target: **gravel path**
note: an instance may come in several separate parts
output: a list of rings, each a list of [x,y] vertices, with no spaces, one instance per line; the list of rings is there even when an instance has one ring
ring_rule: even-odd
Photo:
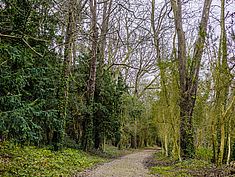
[[[149,173],[148,169],[144,167],[144,160],[152,155],[155,151],[153,150],[146,150],[139,152],[128,155],[125,156],[108,163],[106,163],[102,165],[97,167],[96,169],[84,172],[83,173],[78,175],[78,177],[150,177],[152,176],[147,173]]]

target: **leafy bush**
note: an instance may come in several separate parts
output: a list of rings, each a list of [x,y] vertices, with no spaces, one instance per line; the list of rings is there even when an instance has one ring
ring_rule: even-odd
[[[198,148],[196,151],[196,158],[199,159],[207,161],[211,161],[212,157],[213,157],[213,153],[211,149],[207,148]]]

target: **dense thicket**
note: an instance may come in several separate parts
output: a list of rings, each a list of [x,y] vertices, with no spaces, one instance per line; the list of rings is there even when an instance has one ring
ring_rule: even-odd
[[[47,22],[44,25],[45,28],[40,31],[37,24],[47,16],[39,11],[32,9],[33,3],[32,5],[26,1],[8,1],[1,4],[5,6],[1,14],[2,18],[1,31],[1,49],[0,88],[1,132],[1,139],[14,139],[23,143],[28,142],[32,142],[39,145],[40,142],[48,142],[50,131],[59,131],[61,125],[58,106],[59,101],[58,96],[58,82],[60,74],[60,65],[57,54],[49,50],[49,46],[47,42],[40,39],[51,40],[55,37],[54,24],[50,22],[54,17],[49,17]],[[44,57],[40,56],[45,53]]]
[[[65,41],[64,47],[57,49],[55,45],[60,45],[66,38],[61,30],[62,23],[58,18],[62,16],[71,18],[65,14],[59,14],[56,9],[56,5],[54,1],[23,1],[11,0],[11,1],[1,1],[1,29],[0,27],[1,41],[0,50],[1,54],[0,61],[1,65],[0,72],[0,131],[1,141],[6,140],[12,140],[24,144],[47,145],[53,145],[56,150],[64,146],[78,147],[83,148],[83,142],[86,137],[87,132],[91,133],[90,140],[93,148],[102,150],[106,142],[120,147],[127,146],[137,147],[137,145],[133,145],[132,138],[138,136],[124,124],[131,119],[136,119],[140,117],[143,110],[133,110],[132,112],[123,114],[124,111],[129,111],[130,107],[126,110],[125,105],[130,103],[125,101],[124,95],[131,98],[128,90],[121,73],[113,70],[109,67],[104,65],[98,65],[97,70],[94,101],[90,102],[87,97],[87,86],[89,78],[90,66],[90,61],[92,57],[91,48],[81,51],[73,56],[73,63],[66,61],[65,55],[69,55],[70,52],[68,47],[69,43]],[[86,125],[86,121],[87,117],[92,117],[92,123],[90,127]],[[69,73],[65,73],[67,67],[69,67]],[[144,146],[140,142],[138,146]],[[139,101],[134,100],[132,104]],[[66,22],[69,26],[70,21]]]

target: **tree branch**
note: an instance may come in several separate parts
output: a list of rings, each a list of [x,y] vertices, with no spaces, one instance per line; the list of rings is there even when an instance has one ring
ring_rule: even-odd
[[[18,39],[22,40],[32,51],[41,57],[43,57],[43,55],[39,53],[34,49],[32,48],[34,47],[30,46],[30,44],[22,37],[15,36],[2,34],[0,32],[0,37],[4,37]],[[33,37],[32,39],[34,39]]]

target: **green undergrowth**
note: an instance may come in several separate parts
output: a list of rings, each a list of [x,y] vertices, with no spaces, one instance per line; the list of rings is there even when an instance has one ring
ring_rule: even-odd
[[[91,155],[79,150],[71,149],[64,149],[55,153],[47,148],[38,148],[31,146],[26,146],[22,147],[18,145],[14,145],[10,143],[0,143],[0,176],[70,176],[78,172],[95,165],[95,164],[105,162],[107,159],[100,157],[96,155]]]
[[[197,159],[191,159],[185,160],[181,162],[173,158],[169,157],[165,157],[161,152],[157,152],[154,156],[154,164],[150,169],[151,173],[154,174],[158,175],[162,177],[187,177],[204,175],[206,171],[210,170],[212,168],[212,164],[209,161]]]
[[[0,176],[63,176],[71,176],[77,173],[93,166],[99,163],[103,163],[115,158],[134,152],[136,150],[130,149],[124,149],[120,150],[116,147],[108,145],[105,145],[105,152],[95,151],[89,154],[77,149],[67,148],[60,151],[55,152],[50,150],[51,147],[39,148],[32,146],[24,146],[16,145],[12,143],[8,142],[2,142],[0,145]]]

